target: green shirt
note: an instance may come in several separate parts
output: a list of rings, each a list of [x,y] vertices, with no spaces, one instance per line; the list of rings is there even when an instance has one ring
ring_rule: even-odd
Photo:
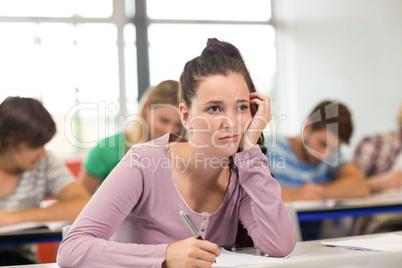
[[[124,148],[125,144],[124,142],[125,138],[122,132],[106,138],[100,141],[95,148],[91,150],[86,161],[84,165],[85,170],[94,176],[104,180],[124,156],[125,152]]]

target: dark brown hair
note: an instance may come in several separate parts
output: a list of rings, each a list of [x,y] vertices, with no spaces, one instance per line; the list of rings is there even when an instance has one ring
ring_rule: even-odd
[[[192,105],[192,99],[194,98],[197,89],[202,80],[211,75],[221,75],[228,76],[230,73],[239,74],[244,78],[250,92],[256,92],[256,89],[240,52],[235,46],[227,42],[220,41],[215,38],[208,38],[207,45],[203,50],[201,55],[193,59],[186,63],[180,78],[180,82],[181,86],[179,92],[179,99],[189,107]],[[257,143],[265,155],[267,149],[264,145],[264,137],[262,133]]]
[[[345,105],[336,101],[332,101],[326,100],[318,104],[309,115],[309,119],[311,120],[312,131],[325,129],[326,128],[334,134],[340,139],[348,145],[353,132],[353,125],[350,111],[348,109]]]
[[[0,153],[7,149],[18,145],[21,143],[26,142],[29,147],[36,148],[45,145],[54,135],[56,131],[56,125],[48,111],[43,106],[39,101],[31,98],[11,97],[7,97],[0,105]]]

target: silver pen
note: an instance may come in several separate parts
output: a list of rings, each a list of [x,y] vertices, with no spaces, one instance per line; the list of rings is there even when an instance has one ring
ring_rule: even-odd
[[[180,215],[181,215],[186,224],[189,228],[193,235],[196,239],[203,240],[195,225],[194,221],[192,219],[189,214],[184,212],[185,211],[180,211]]]
[[[193,234],[196,239],[203,240],[203,239],[197,229],[194,222],[188,213],[183,212],[185,211],[180,211],[180,214],[188,227]],[[216,260],[213,262],[216,263]]]

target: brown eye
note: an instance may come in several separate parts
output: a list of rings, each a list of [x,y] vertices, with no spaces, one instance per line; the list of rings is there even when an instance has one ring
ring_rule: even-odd
[[[214,106],[212,106],[207,109],[207,111],[214,112],[220,111],[220,107],[216,105]]]
[[[249,109],[249,106],[247,105],[240,105],[238,108],[239,111],[245,111]]]

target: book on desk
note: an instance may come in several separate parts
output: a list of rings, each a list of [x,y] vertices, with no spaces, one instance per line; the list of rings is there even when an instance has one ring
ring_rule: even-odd
[[[64,226],[72,224],[72,222],[68,221],[49,221],[47,222],[28,222],[11,225],[0,227],[0,234],[13,232],[25,230],[43,229],[47,229],[51,231],[61,231]]]

